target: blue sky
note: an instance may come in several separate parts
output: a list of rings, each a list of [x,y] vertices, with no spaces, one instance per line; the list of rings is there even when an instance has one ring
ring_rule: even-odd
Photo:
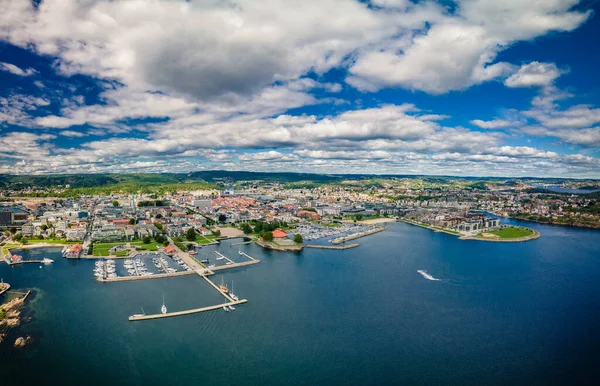
[[[3,6],[0,24],[0,173],[21,174],[103,172],[184,172],[206,169],[359,173],[600,178],[600,52],[596,49],[600,28],[597,1],[549,0],[530,2],[511,0],[410,1],[406,0],[313,0],[216,1],[138,0],[40,1],[14,0]]]

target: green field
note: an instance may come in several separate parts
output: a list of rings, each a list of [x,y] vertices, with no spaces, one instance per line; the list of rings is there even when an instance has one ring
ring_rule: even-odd
[[[511,227],[502,228],[502,229],[486,232],[487,233],[493,234],[498,236],[502,239],[512,239],[525,237],[533,235],[535,233],[531,229]]]
[[[323,225],[321,226],[328,227],[338,227],[342,225],[341,223],[325,223],[320,225]]]
[[[112,243],[94,243],[94,256],[109,256],[109,250],[115,246],[124,244],[127,242],[116,242]],[[130,244],[139,250],[156,251],[161,244],[157,243],[153,240],[151,243],[145,244],[140,240],[130,242]],[[124,251],[114,254],[117,256],[126,256],[129,251]]]

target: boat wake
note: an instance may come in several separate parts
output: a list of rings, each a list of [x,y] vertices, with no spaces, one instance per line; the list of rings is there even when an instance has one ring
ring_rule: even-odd
[[[418,270],[417,272],[423,276],[425,278],[432,281],[440,281],[440,279],[436,278],[431,275],[426,272],[428,271],[422,270]]]

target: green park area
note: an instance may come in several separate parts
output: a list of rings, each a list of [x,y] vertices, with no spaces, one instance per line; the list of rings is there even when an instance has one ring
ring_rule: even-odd
[[[515,239],[522,238],[534,235],[534,231],[528,228],[514,227],[506,227],[504,228],[487,232],[485,233],[494,235],[502,239]]]
[[[127,242],[115,242],[113,243],[95,243],[93,253],[94,256],[106,256],[110,255],[109,250],[118,245],[123,245]],[[149,243],[145,243],[140,240],[128,242],[137,250],[157,251],[158,247],[163,245],[153,240]],[[128,250],[114,253],[115,256],[125,256],[128,254]]]

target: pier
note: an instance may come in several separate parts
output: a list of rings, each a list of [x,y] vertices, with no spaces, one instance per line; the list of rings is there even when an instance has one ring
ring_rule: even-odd
[[[5,256],[4,260],[7,264],[11,266],[15,265],[26,264],[39,264],[43,263],[42,260],[23,260],[16,262],[12,262],[6,257]]]
[[[163,278],[176,277],[196,274],[196,271],[178,271],[180,272],[158,274],[142,276],[120,276],[113,278],[97,278],[96,281],[106,283],[115,282],[119,282],[141,280],[158,279]]]
[[[235,262],[224,255],[218,252],[219,251],[214,251],[215,254],[221,258],[225,259],[226,260],[231,264],[235,264]]]
[[[260,260],[253,260],[251,261],[243,262],[239,263],[235,263],[226,265],[219,266],[211,268],[212,271],[218,271],[227,269],[231,269],[241,267],[247,266],[260,263]]]
[[[307,244],[304,245],[305,248],[324,249],[335,250],[342,250],[354,248],[355,248],[361,245],[356,243],[354,244],[350,244],[342,246],[317,245],[313,245]]]
[[[338,238],[332,241],[332,244],[339,244],[355,239],[367,236],[376,233],[386,230],[387,228],[383,226],[373,228],[369,230],[353,234],[343,237]]]
[[[142,315],[134,315],[129,317],[129,321],[135,321],[148,320],[180,316],[187,315],[220,309],[226,306],[231,306],[246,303],[248,299],[240,299],[242,300],[229,302],[211,306],[200,308],[181,311],[168,313],[164,314]]]
[[[256,259],[245,253],[240,251],[239,254],[242,256],[244,256],[248,258],[249,260],[254,261],[258,261],[260,260]]]
[[[215,284],[209,279],[205,276],[201,276],[212,286],[222,295],[229,301],[234,303],[234,299],[232,299],[229,295],[224,292]]]

